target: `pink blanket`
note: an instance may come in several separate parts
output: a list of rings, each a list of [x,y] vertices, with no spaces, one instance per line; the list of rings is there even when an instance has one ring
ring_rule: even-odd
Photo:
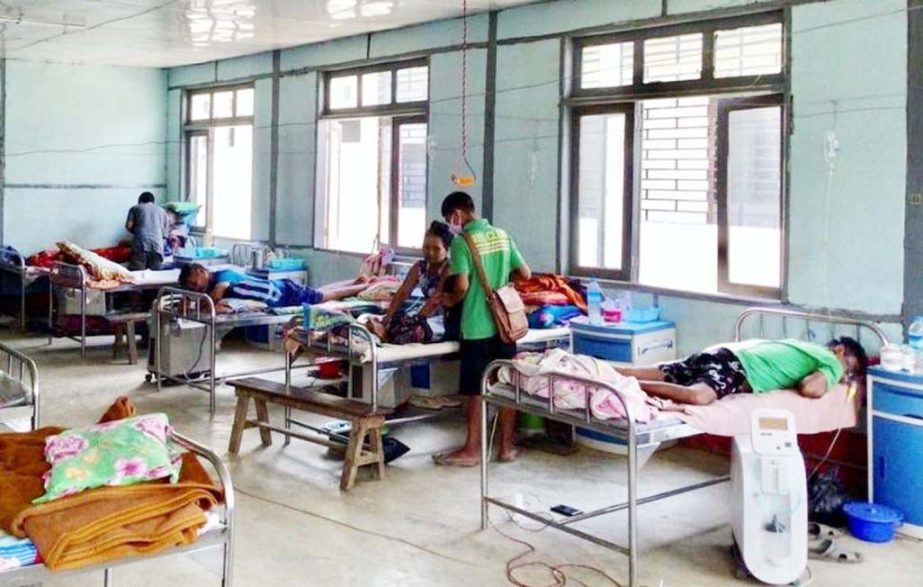
[[[853,427],[858,423],[858,407],[861,403],[858,397],[849,398],[849,386],[841,384],[818,399],[805,398],[790,389],[760,394],[734,394],[706,406],[674,404],[664,410],[675,410],[678,417],[705,433],[728,437],[750,433],[750,413],[758,408],[788,410],[794,414],[797,434],[811,434]]]
[[[656,416],[661,401],[649,397],[640,388],[636,378],[623,376],[608,362],[588,356],[571,354],[561,349],[554,349],[541,353],[520,353],[513,362],[514,369],[521,374],[520,387],[524,393],[544,398],[549,398],[549,375],[574,375],[613,386],[625,400],[632,412],[636,421],[646,423]],[[626,415],[624,406],[609,389],[588,385],[561,377],[555,381],[554,390],[555,406],[560,409],[584,410],[588,399],[591,413],[596,419],[624,419]],[[501,383],[513,384],[513,374],[504,368],[499,374]]]

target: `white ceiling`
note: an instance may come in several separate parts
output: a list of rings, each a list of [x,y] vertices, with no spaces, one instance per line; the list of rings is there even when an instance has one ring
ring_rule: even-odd
[[[0,0],[0,26],[6,57],[14,59],[134,66],[165,67],[202,62],[394,28],[462,15],[463,0]],[[468,0],[468,11],[472,13],[532,2],[537,0]]]

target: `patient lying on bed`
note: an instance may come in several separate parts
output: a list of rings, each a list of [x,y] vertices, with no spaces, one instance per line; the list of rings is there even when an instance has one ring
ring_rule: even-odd
[[[827,346],[797,340],[755,341],[725,345],[710,348],[681,360],[648,367],[618,369],[623,375],[636,377],[644,391],[651,395],[689,404],[706,405],[734,393],[761,393],[784,389],[793,389],[805,397],[818,398],[841,382],[856,382],[861,386],[868,361],[865,351],[857,341],[848,336],[831,341]]]
[[[351,281],[339,282],[315,289],[299,284],[289,279],[280,279],[274,280],[258,278],[230,269],[219,270],[213,274],[203,265],[193,263],[182,267],[178,281],[181,287],[200,293],[207,293],[216,304],[216,311],[227,312],[231,309],[221,304],[222,300],[229,299],[247,300],[262,303],[271,308],[298,306],[305,304],[316,304],[333,300],[338,300],[355,295],[367,288],[373,278],[361,277]]]

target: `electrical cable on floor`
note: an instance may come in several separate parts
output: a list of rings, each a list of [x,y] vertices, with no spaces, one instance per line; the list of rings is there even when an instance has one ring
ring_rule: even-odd
[[[504,532],[488,516],[488,522],[492,529],[505,538],[527,549],[506,562],[506,577],[511,584],[520,587],[538,587],[532,584],[521,581],[517,577],[517,571],[528,568],[542,568],[547,570],[554,581],[547,587],[560,587],[566,585],[568,581],[568,577],[564,570],[568,568],[575,569],[582,569],[593,573],[605,579],[607,583],[619,587],[623,587],[620,583],[601,569],[588,565],[573,563],[551,564],[541,560],[537,561],[521,562],[527,557],[537,552],[536,548],[529,542],[514,537]],[[541,531],[550,526],[546,525],[536,530],[529,529],[528,531],[535,532]]]
[[[492,519],[488,514],[488,523],[492,529],[505,538],[527,549],[506,562],[506,576],[509,583],[518,587],[540,587],[523,582],[516,578],[517,571],[527,568],[544,568],[549,572],[554,582],[546,587],[561,587],[567,584],[569,578],[563,569],[569,568],[586,570],[594,573],[604,578],[608,583],[617,587],[623,587],[620,583],[601,569],[588,565],[573,563],[564,563],[555,565],[542,561],[519,562],[538,551],[530,542],[513,537],[499,529]],[[507,514],[511,522],[520,529],[528,532],[537,533],[542,531],[549,527],[546,523],[537,528],[531,528],[521,525],[515,518],[513,513],[508,511]],[[487,453],[488,459],[492,453],[493,443],[497,428],[499,417],[494,417],[491,427],[491,432],[487,440]],[[553,521],[553,517],[542,510],[530,513],[546,518],[548,522]],[[541,505],[541,501],[538,497],[533,495],[537,502]],[[579,580],[571,579],[576,582],[582,584]]]
[[[349,523],[279,501],[264,497],[236,486],[234,487],[235,493],[248,497],[252,499],[306,515],[355,531],[368,535],[394,541],[442,559],[478,568],[481,564],[468,561],[441,553],[403,538],[355,526]]]

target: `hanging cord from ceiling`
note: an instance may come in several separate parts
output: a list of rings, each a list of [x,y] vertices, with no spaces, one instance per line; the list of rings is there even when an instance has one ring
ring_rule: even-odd
[[[477,175],[468,159],[468,101],[467,88],[468,66],[469,36],[469,23],[468,0],[462,0],[462,61],[461,84],[461,135],[462,139],[461,158],[467,171],[454,175],[450,178],[457,186],[468,187],[475,183]]]

